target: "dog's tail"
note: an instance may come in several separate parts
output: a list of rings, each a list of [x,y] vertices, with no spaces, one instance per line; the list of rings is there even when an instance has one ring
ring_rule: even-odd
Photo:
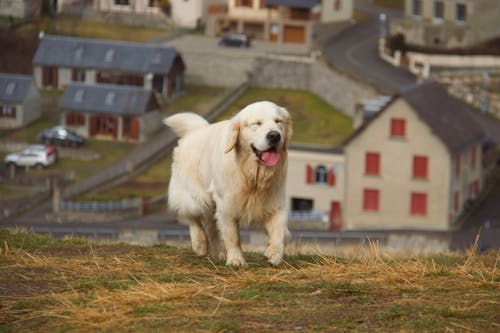
[[[202,117],[195,113],[189,112],[185,112],[183,113],[179,113],[164,119],[163,122],[173,130],[177,136],[182,137],[188,133],[195,130],[209,125],[209,123]]]

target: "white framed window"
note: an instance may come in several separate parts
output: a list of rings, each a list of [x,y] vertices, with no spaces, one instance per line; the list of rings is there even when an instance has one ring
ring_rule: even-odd
[[[444,3],[441,1],[435,1],[433,5],[433,19],[438,22],[443,20],[444,18]]]
[[[455,9],[455,20],[462,23],[466,21],[467,19],[467,8],[466,4],[461,3],[457,3]]]

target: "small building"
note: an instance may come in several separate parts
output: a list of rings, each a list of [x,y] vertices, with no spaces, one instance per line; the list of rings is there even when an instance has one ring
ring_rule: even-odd
[[[248,34],[257,39],[278,43],[303,45],[308,47],[312,45],[316,31],[321,24],[346,21],[352,19],[353,5],[353,0],[326,0],[322,1],[316,0],[228,0],[226,6],[209,6],[209,17],[206,29],[207,35],[218,36],[228,33],[243,33]]]
[[[59,105],[61,112],[61,124],[73,130],[77,133],[87,138],[92,138],[134,142],[141,142],[145,141],[162,126],[161,117],[157,100],[152,90],[139,87],[102,84],[98,85],[89,85],[78,83],[68,84],[60,100]]]
[[[136,86],[151,90],[169,99],[184,91],[184,78],[185,66],[182,57],[174,48],[153,44],[137,43],[58,36],[42,36],[33,60],[35,82],[39,88],[50,89],[63,89],[69,84],[77,82],[88,84],[111,84]]]
[[[34,121],[40,117],[40,95],[31,76],[26,75],[0,74],[0,128],[17,128],[22,127]]]
[[[407,43],[422,46],[430,46],[446,48],[457,47],[468,47],[499,36],[500,32],[500,1],[495,0],[405,0],[405,12],[402,18],[392,20],[390,24],[390,35],[403,34]]]
[[[374,229],[411,229],[450,230],[458,220],[469,200],[476,198],[482,189],[484,174],[482,163],[483,157],[482,149],[487,137],[482,128],[471,115],[472,110],[465,104],[448,95],[445,89],[435,82],[428,82],[412,87],[395,96],[387,105],[353,133],[344,144],[347,180],[346,185],[346,208],[344,212],[345,230]]]
[[[208,14],[208,10],[209,6],[217,5],[221,5],[227,3],[227,0],[192,0],[188,1],[182,0],[171,0],[171,18],[173,22],[176,26],[187,28],[196,28],[200,27],[206,23]]]
[[[42,0],[2,0],[0,3],[0,16],[10,17],[15,18],[29,18],[36,17],[40,16],[42,8]]]
[[[338,231],[343,228],[342,211],[344,207],[345,197],[346,172],[344,167],[345,159],[342,149],[301,144],[290,147],[288,153],[288,182],[286,188],[287,207],[290,212],[290,218],[305,221],[316,221],[321,220],[329,224],[328,229]]]

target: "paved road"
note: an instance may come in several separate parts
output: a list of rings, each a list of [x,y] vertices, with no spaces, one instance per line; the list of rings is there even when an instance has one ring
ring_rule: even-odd
[[[369,6],[365,0],[356,1],[356,9],[366,15],[366,20],[344,31],[329,41],[328,45],[324,48],[323,53],[326,60],[334,66],[362,80],[370,82],[385,94],[392,94],[407,86],[414,84],[416,82],[414,76],[405,70],[397,68],[381,60],[378,56],[378,42],[380,29],[379,18],[379,14],[383,12],[387,15],[388,19],[401,16],[402,12],[400,11],[381,9]]]

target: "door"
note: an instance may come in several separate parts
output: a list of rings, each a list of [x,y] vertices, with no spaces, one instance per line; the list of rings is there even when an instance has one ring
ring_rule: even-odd
[[[331,202],[330,221],[330,227],[331,231],[339,231],[342,229],[342,225],[341,208],[340,202],[336,201]]]
[[[123,137],[129,139],[138,140],[139,136],[139,121],[135,118],[128,117],[124,117],[123,120]]]
[[[300,26],[285,26],[284,29],[283,41],[286,43],[296,43],[301,44],[305,43],[305,28]]]

